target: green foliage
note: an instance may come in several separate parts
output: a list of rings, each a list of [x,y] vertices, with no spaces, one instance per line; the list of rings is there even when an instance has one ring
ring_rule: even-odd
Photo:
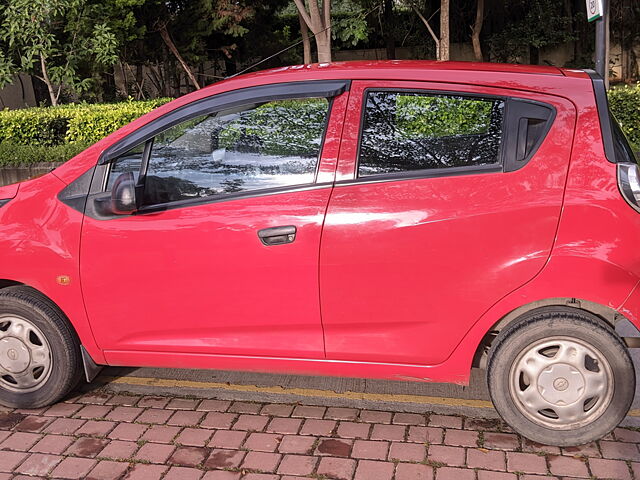
[[[90,70],[100,70],[112,65],[117,61],[118,40],[112,28],[101,14],[103,11],[99,5],[87,0],[12,0],[0,8],[0,39],[6,43],[8,56],[0,56],[0,87],[12,80],[12,73],[26,73],[35,75],[47,83],[51,91],[56,85],[57,93],[50,91],[51,101],[55,104],[59,98],[61,85],[77,92],[85,91],[93,84],[90,75],[83,75],[79,72],[84,64],[91,64]]]
[[[102,104],[98,105],[76,104],[53,107],[43,107],[15,110],[8,110],[0,111],[0,142],[8,142],[19,145],[44,146],[57,146],[76,143],[91,144],[156,107],[165,103],[170,99],[159,99],[150,101],[138,102],[131,101],[115,104]]]
[[[369,34],[369,25],[367,19],[367,13],[371,13],[374,9],[365,10],[362,6],[349,1],[343,1],[334,6],[332,10],[332,36],[334,40],[338,39],[345,45],[355,46],[362,42],[367,42]]]
[[[528,53],[530,47],[537,49],[558,45],[575,39],[572,30],[572,18],[565,15],[562,3],[555,0],[515,0],[510,3],[510,8],[518,20],[510,23],[502,30],[492,36],[489,43],[492,56],[498,61],[507,62],[519,62]]]
[[[626,85],[623,87],[611,89],[608,95],[611,110],[636,152],[640,151],[640,83],[633,86]]]
[[[433,137],[487,133],[491,120],[491,111],[493,102],[459,97],[447,97],[412,95],[397,95],[396,100],[396,125],[406,136]]]
[[[81,152],[90,145],[85,143],[64,144],[50,147],[39,145],[22,145],[7,141],[2,141],[0,144],[0,167],[8,166],[32,164],[42,162],[53,163],[64,162]]]

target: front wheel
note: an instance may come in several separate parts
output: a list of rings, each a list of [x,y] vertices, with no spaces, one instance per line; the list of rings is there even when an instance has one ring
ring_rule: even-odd
[[[525,314],[501,332],[492,345],[487,366],[487,382],[492,400],[497,411],[512,428],[523,436],[540,443],[561,446],[581,445],[599,439],[615,428],[626,415],[634,398],[635,388],[635,371],[628,350],[613,329],[588,312],[568,307],[545,307]]]
[[[81,377],[81,358],[78,338],[62,312],[36,291],[26,287],[8,287],[0,291],[0,404],[10,407],[21,408],[35,408],[50,405],[59,400],[77,384]]]

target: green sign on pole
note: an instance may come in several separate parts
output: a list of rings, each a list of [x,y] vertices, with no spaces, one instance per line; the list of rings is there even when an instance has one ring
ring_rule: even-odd
[[[599,19],[603,17],[603,4],[602,0],[586,0],[587,14],[587,18],[589,22],[592,22]]]

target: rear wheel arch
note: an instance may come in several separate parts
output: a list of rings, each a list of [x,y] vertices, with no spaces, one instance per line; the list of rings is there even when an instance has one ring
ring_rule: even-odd
[[[563,307],[569,307],[588,312],[594,315],[602,323],[614,329],[622,323],[627,323],[634,332],[640,336],[640,331],[623,315],[614,309],[592,301],[574,298],[559,297],[535,301],[514,309],[502,317],[489,328],[476,348],[472,365],[474,367],[484,368],[486,365],[487,356],[493,342],[499,333],[509,325],[520,320],[523,315],[536,310],[554,306]]]
[[[591,312],[570,306],[551,305],[531,310],[519,317],[523,321],[511,322],[496,338],[489,354],[487,370],[487,383],[494,406],[502,418],[517,432],[534,441],[561,446],[581,445],[601,438],[615,428],[627,413],[632,403],[635,391],[635,375],[633,363],[626,346],[613,327]]]

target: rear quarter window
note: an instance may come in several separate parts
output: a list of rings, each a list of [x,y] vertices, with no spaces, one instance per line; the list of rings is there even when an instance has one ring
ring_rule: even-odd
[[[369,91],[366,95],[358,165],[358,177],[445,168],[499,164],[505,104],[503,100],[427,93],[383,91]]]

